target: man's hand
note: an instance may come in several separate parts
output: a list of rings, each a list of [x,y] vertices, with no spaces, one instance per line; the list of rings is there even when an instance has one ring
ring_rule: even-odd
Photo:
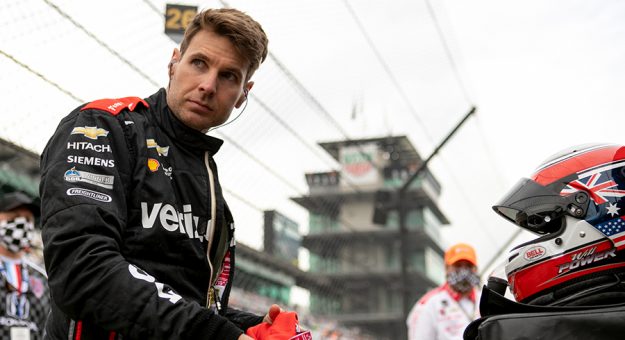
[[[237,340],[254,340],[253,338],[248,336],[245,334],[241,334],[238,338]]]
[[[265,322],[269,324],[272,324],[275,319],[280,313],[284,311],[276,304],[272,304],[274,305],[271,305],[268,312],[264,317],[263,322]]]

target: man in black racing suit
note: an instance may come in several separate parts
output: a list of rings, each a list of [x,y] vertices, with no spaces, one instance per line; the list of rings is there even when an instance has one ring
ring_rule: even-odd
[[[233,218],[223,197],[213,157],[222,144],[221,140],[205,135],[209,128],[224,124],[234,107],[241,107],[254,83],[248,80],[267,55],[267,39],[260,25],[237,9],[204,10],[190,23],[179,51],[175,49],[169,67],[170,82],[167,90],[162,89],[145,100],[135,97],[98,100],[79,107],[63,119],[43,152],[41,161],[42,177],[41,186],[44,253],[53,303],[46,329],[49,339],[217,339],[251,339],[242,333],[248,328],[263,321],[263,317],[228,308],[228,297],[233,277],[235,244]]]

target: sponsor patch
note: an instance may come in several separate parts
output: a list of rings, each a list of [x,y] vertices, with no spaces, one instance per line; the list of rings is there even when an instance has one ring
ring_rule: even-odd
[[[104,159],[96,157],[85,156],[81,156],[69,155],[67,158],[67,162],[72,163],[86,165],[100,166],[105,167],[111,167],[109,168],[115,167],[114,159]]]
[[[4,326],[13,327],[11,328],[22,326],[26,327],[31,330],[35,332],[38,332],[38,327],[36,323],[32,321],[15,319],[11,317],[4,316],[0,316],[0,325]]]
[[[108,145],[92,144],[91,142],[68,142],[67,147],[68,150],[91,150],[100,153],[106,152],[109,153],[113,152],[110,145]]]
[[[178,211],[173,205],[165,203],[155,203],[150,207],[149,203],[145,202],[141,202],[142,227],[146,229],[150,229],[157,225],[170,232],[178,232],[181,234],[186,234],[188,238],[196,238],[202,240],[206,239],[206,235],[200,235],[198,232],[199,216],[193,215],[191,204],[186,204],[182,206],[182,211]]]
[[[83,182],[99,186],[108,189],[113,189],[114,176],[110,175],[104,175],[92,173],[80,170],[77,170],[73,167],[65,172],[64,177],[65,181],[70,182]]]
[[[166,167],[162,166],[164,167],[162,167],[165,174],[167,176],[171,179],[172,179],[173,168],[171,167],[166,168]]]
[[[169,146],[159,146],[157,142],[153,139],[147,139],[146,142],[148,149],[155,148],[159,156],[163,156],[167,157],[168,155]]]
[[[160,164],[158,161],[158,160],[152,158],[148,158],[147,165],[150,171],[152,172],[156,172],[158,169],[160,165]]]
[[[75,134],[81,134],[85,136],[85,137],[93,140],[97,140],[98,137],[104,137],[108,136],[109,131],[101,128],[99,128],[96,126],[91,127],[87,126],[83,127],[74,127],[71,133],[72,135]]]
[[[66,195],[73,196],[81,196],[89,198],[97,201],[104,202],[111,202],[112,200],[111,196],[110,196],[106,194],[91,190],[87,189],[79,188],[71,188],[66,191]]]
[[[529,249],[525,252],[524,257],[527,261],[530,261],[538,259],[544,256],[546,252],[546,250],[544,247],[540,246],[536,246]]]
[[[6,308],[6,315],[12,317],[19,319],[28,319],[30,314],[30,303],[26,296],[16,291],[12,291],[14,292],[9,292],[6,296],[5,304]]]

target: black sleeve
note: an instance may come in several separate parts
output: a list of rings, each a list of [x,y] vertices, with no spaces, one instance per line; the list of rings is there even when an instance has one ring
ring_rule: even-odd
[[[193,301],[185,300],[167,285],[126,260],[121,253],[122,235],[127,221],[126,194],[133,163],[129,156],[128,147],[120,118],[99,110],[76,110],[62,121],[43,152],[41,162],[42,233],[44,244],[44,257],[52,297],[56,305],[70,318],[94,324],[104,329],[118,332],[128,338],[143,339],[235,339],[243,332],[230,321]]]
[[[238,327],[245,331],[249,328],[255,326],[259,324],[264,320],[264,316],[259,316],[255,314],[238,310],[232,308],[228,308],[225,316]]]

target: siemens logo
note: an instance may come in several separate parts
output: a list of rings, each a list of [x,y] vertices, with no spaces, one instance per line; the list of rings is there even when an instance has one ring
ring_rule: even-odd
[[[192,208],[190,204],[183,205],[183,212],[178,212],[175,207],[169,204],[155,203],[151,209],[148,207],[148,203],[144,202],[141,202],[142,224],[143,228],[153,228],[158,218],[161,226],[166,230],[170,232],[174,232],[178,231],[182,234],[186,234],[190,238],[196,238],[202,240],[207,240],[206,235],[199,235],[197,232],[199,217],[192,215]],[[210,225],[210,220],[207,221],[208,225]]]
[[[98,166],[107,167],[115,167],[115,159],[104,159],[96,157],[90,157],[70,155],[66,158],[68,163],[74,163],[78,164]]]

